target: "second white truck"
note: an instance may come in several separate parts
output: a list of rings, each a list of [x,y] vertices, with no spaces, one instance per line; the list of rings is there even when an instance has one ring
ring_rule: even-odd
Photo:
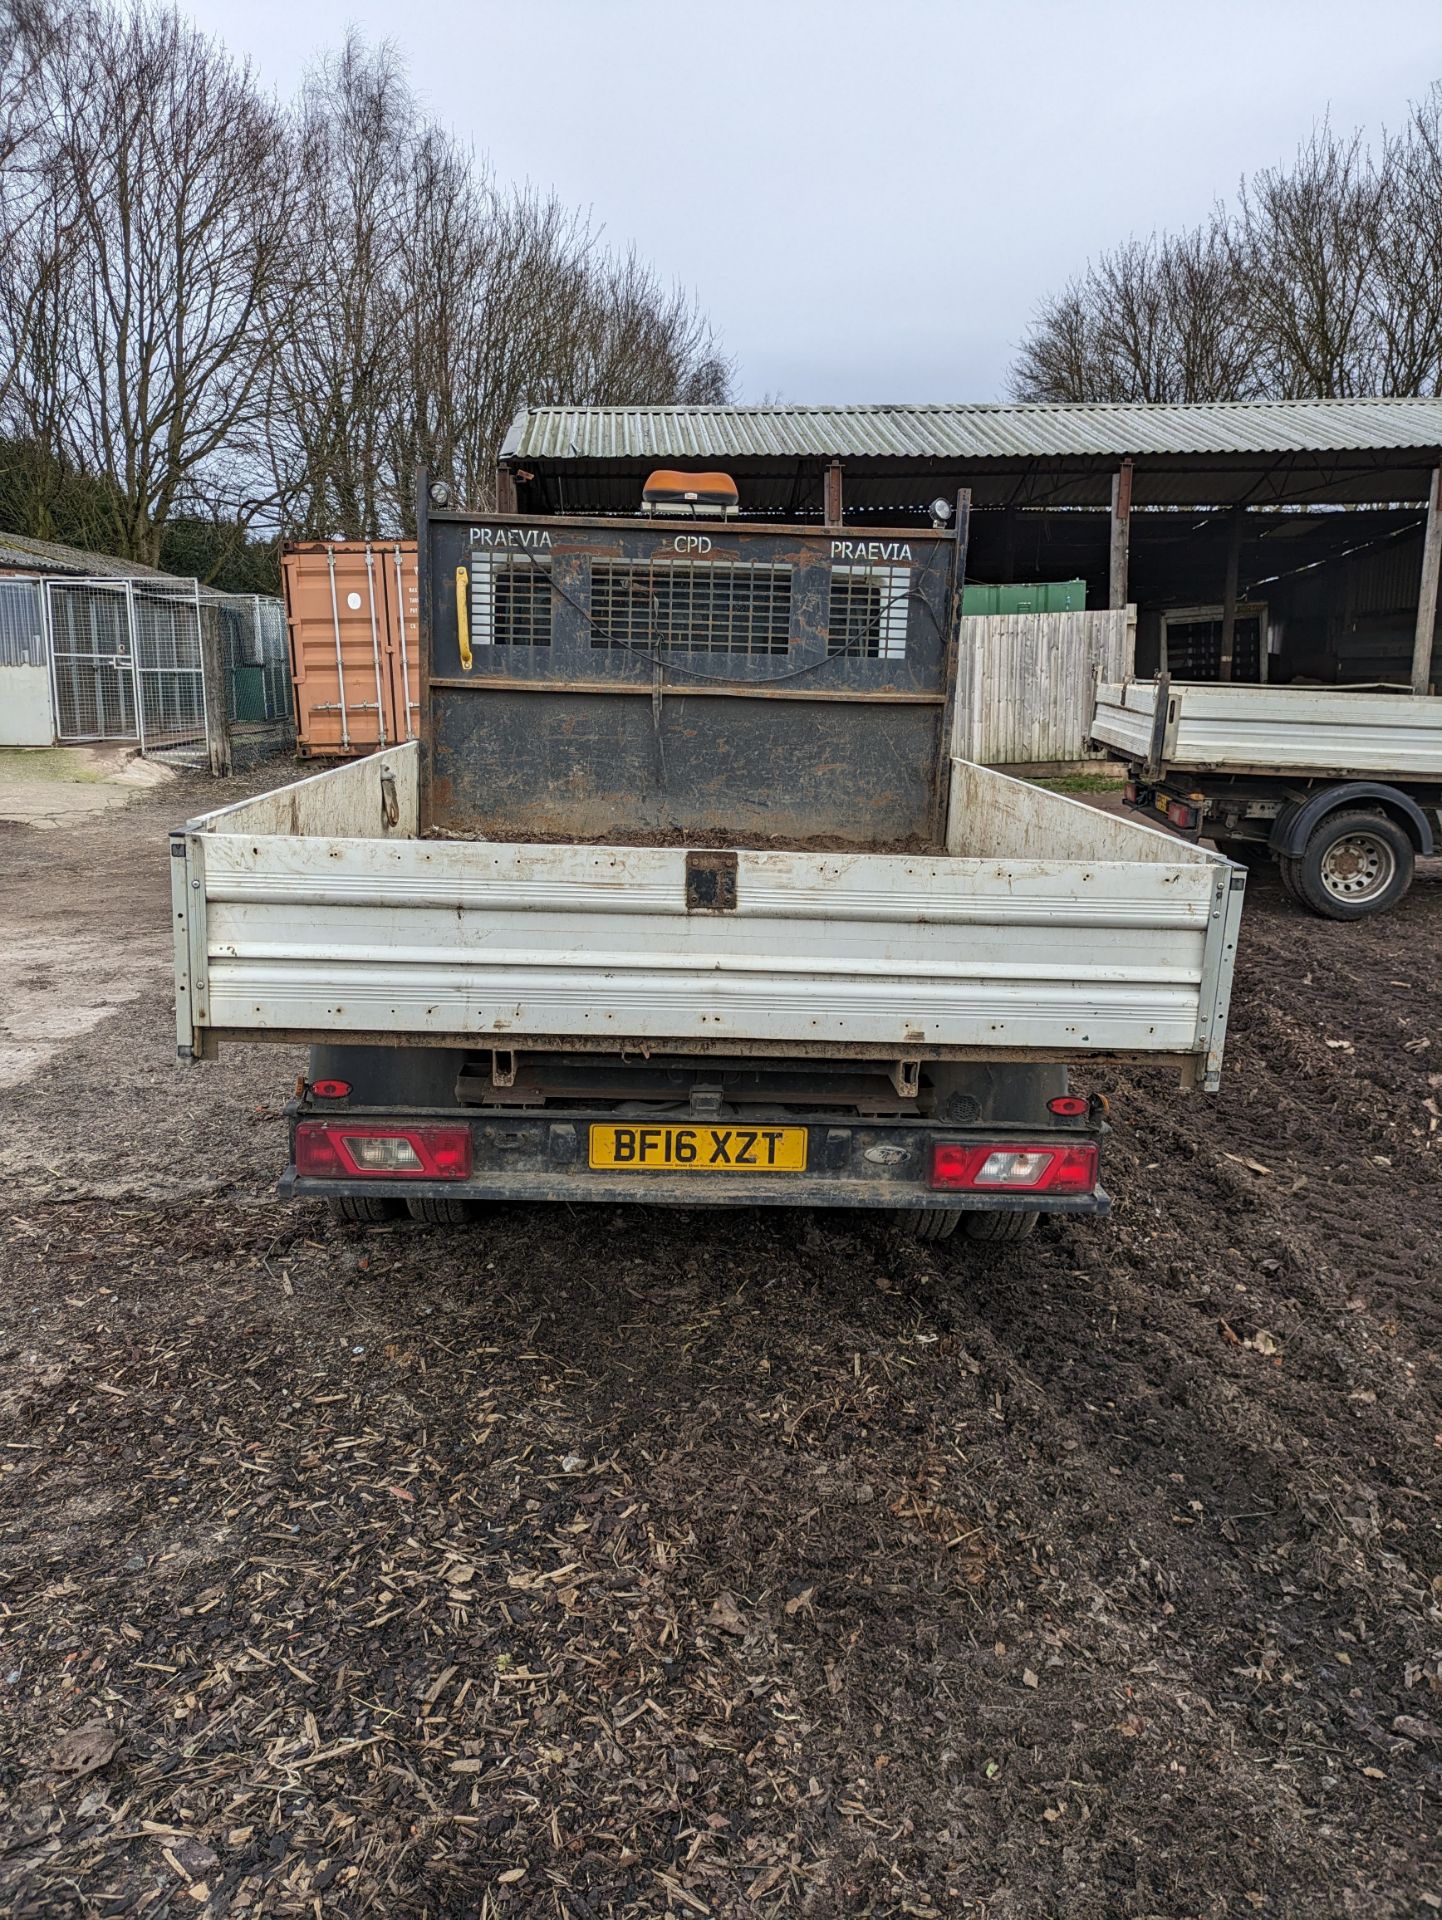
[[[1397,905],[1412,883],[1416,859],[1435,853],[1442,816],[1442,699],[1397,688],[1312,687],[1178,682],[1162,677],[1099,686],[1091,736],[1128,765],[1127,803],[1191,839],[1205,834],[1237,859],[1275,858],[1287,890],[1303,907],[1334,920],[1355,920]]]

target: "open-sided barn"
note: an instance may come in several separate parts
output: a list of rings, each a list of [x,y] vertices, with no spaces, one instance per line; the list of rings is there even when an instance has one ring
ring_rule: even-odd
[[[743,515],[858,529],[927,524],[931,500],[971,491],[968,579],[980,583],[1084,579],[1088,608],[1137,606],[1137,671],[1167,666],[1185,677],[1428,684],[1437,622],[1438,555],[1442,548],[1442,399],[1345,399],[1186,405],[991,405],[818,407],[532,407],[518,417],[501,451],[499,505],[521,512],[634,514],[647,473],[658,465],[724,469],[738,481]]]

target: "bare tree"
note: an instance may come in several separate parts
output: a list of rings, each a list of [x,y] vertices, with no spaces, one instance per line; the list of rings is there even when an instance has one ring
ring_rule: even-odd
[[[297,150],[299,194],[294,213],[298,294],[292,325],[275,330],[275,396],[269,439],[286,520],[308,533],[338,532],[352,537],[377,536],[390,503],[380,464],[400,391],[398,337],[404,303],[402,190],[414,114],[413,101],[398,62],[388,47],[371,52],[354,34],[311,75],[302,96]]]
[[[598,404],[653,404],[660,393],[675,403],[705,404],[725,395],[730,382],[730,365],[718,353],[710,327],[681,288],[667,288],[633,250],[598,262],[582,317],[584,323],[573,336],[574,364],[567,370],[572,389]]]
[[[667,401],[724,397],[731,374],[696,306],[634,257],[607,252],[588,219],[541,191],[502,187],[459,141],[422,120],[398,57],[353,35],[309,77],[293,110],[264,97],[248,67],[151,0],[0,0],[0,437],[6,442],[0,496],[30,529],[51,531],[78,475],[87,532],[97,546],[155,563],[169,523],[185,518],[241,541],[254,523],[311,534],[382,535],[410,526],[412,467],[421,459],[455,476],[469,499],[486,504],[505,427],[528,398]]]
[[[1242,182],[1236,204],[1194,230],[1133,241],[1104,253],[1058,295],[1046,301],[1018,351],[1010,382],[1017,398],[1037,400],[1221,400],[1254,397],[1437,392],[1442,386],[1442,89],[1439,82],[1414,109],[1405,128],[1370,152],[1359,134],[1344,138],[1321,124],[1288,165],[1264,170]]]
[[[1339,396],[1376,391],[1379,375],[1369,321],[1368,287],[1372,272],[1378,223],[1389,185],[1385,170],[1372,165],[1357,134],[1342,140],[1324,124],[1301,149],[1291,167],[1267,169],[1243,183],[1231,232],[1236,265],[1253,316],[1259,384],[1269,393],[1304,397]]]
[[[43,63],[52,107],[42,146],[51,191],[36,230],[53,234],[63,223],[69,243],[45,283],[11,389],[8,421],[83,470],[110,483],[114,522],[107,545],[126,556],[155,563],[164,522],[179,510],[234,513],[259,510],[253,482],[268,355],[277,323],[283,323],[292,263],[292,191],[285,118],[259,91],[249,71],[169,12],[84,10]]]
[[[412,529],[411,476],[417,460],[453,477],[467,500],[489,505],[499,447],[511,419],[528,400],[663,402],[725,395],[731,372],[692,301],[665,286],[635,255],[608,254],[584,216],[535,188],[505,188],[457,139],[421,119],[395,54],[352,38],[311,76],[302,103],[299,227],[306,266],[301,319],[277,350],[280,403],[270,445],[288,526],[307,534],[365,537]]]
[[[1365,293],[1379,392],[1401,394],[1442,392],[1442,85],[1439,81],[1414,108],[1406,131],[1390,143],[1384,164],[1388,190],[1378,206],[1372,243],[1372,269]]]
[[[1050,297],[1023,341],[1011,372],[1011,385],[1015,398],[1039,402],[1122,397],[1118,389],[1122,383],[1100,361],[1092,285],[1088,279],[1071,281],[1059,294]]]
[[[397,461],[418,457],[454,478],[465,498],[489,504],[498,449],[514,412],[562,367],[574,364],[574,342],[590,305],[593,239],[584,219],[552,197],[529,189],[505,190],[475,168],[465,151],[433,131],[423,141],[413,180],[414,205],[407,266],[416,296],[408,317],[407,341],[410,384]],[[451,179],[452,192],[436,200],[432,184]],[[401,523],[410,528],[408,493],[400,503]]]
[[[1245,397],[1251,389],[1252,334],[1244,284],[1220,220],[1163,240],[1133,241],[1105,255],[1051,302],[1021,347],[1011,380],[1018,398],[1043,400],[1100,398],[1150,403]]]
[[[69,242],[73,209],[51,167],[54,99],[47,82],[48,68],[66,24],[60,5],[47,0],[0,0],[0,409],[6,401],[40,304],[52,290],[55,272]]]
[[[1255,327],[1246,287],[1230,248],[1225,221],[1218,211],[1208,225],[1172,237],[1160,251],[1160,270],[1165,285],[1170,368],[1169,390],[1160,397],[1177,402],[1255,398]]]

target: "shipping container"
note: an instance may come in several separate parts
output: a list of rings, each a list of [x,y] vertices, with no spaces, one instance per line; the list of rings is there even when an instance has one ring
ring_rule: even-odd
[[[351,758],[416,738],[419,711],[418,608],[417,555],[415,542],[309,542],[287,546],[283,560],[283,579],[295,697],[298,750],[303,757]]]
[[[1084,611],[1086,603],[1086,582],[1082,578],[1067,581],[986,585],[968,584],[964,589],[962,611],[967,616],[986,616]]]

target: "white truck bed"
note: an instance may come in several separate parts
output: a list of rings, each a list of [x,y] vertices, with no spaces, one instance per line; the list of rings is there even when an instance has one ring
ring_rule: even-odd
[[[1330,688],[1171,682],[1158,764],[1179,771],[1304,775],[1442,781],[1442,697]],[[1146,763],[1153,752],[1157,682],[1135,680],[1099,686],[1091,737],[1131,763]]]
[[[418,839],[418,748],[412,743],[196,819],[172,839],[179,1050],[200,1057],[228,1040],[337,1040],[488,1047],[555,1046],[654,1051],[1074,1060],[1096,1055],[1170,1060],[1210,1087],[1218,1082],[1241,900],[1241,872],[1219,856],[963,761],[954,764],[948,853],[910,855],[739,850],[735,911],[687,911],[684,848]]]

